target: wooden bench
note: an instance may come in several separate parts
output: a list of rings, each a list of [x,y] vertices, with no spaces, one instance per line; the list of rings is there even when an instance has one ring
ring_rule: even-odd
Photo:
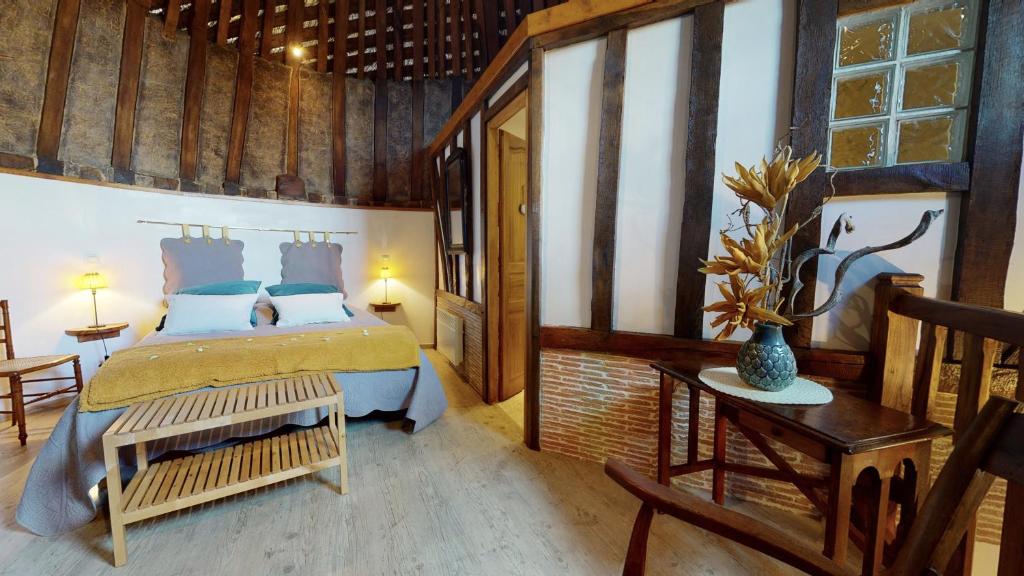
[[[341,494],[348,493],[348,483],[343,392],[331,374],[315,374],[173,396],[131,405],[103,434],[103,441],[115,566],[126,563],[125,525],[333,467],[339,467]],[[328,424],[157,463],[150,466],[147,459],[146,442],[323,407],[329,408]],[[139,470],[123,490],[120,474],[118,448],[135,445]]]

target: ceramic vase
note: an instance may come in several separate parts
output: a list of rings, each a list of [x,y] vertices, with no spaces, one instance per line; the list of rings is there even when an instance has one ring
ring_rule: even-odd
[[[748,341],[741,345],[737,359],[737,372],[744,382],[756,388],[768,391],[779,391],[785,389],[795,381],[797,370],[794,354],[784,338],[781,325],[765,322],[756,324],[752,335]]]

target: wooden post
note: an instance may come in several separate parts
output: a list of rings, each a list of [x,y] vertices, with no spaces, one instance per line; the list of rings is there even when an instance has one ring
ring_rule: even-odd
[[[63,171],[57,163],[59,151],[68,83],[80,9],[80,0],[60,0],[57,5],[47,71],[46,82],[36,149],[40,171],[58,173]]]
[[[240,181],[241,165],[250,107],[253,79],[253,73],[256,44],[256,34],[259,4],[259,0],[244,0],[239,41],[239,55],[229,143],[226,164],[226,182],[237,185]]]
[[[724,2],[716,2],[695,8],[693,19],[692,79],[689,95],[687,149],[685,159],[685,181],[683,199],[683,220],[686,224],[681,235],[676,284],[676,301],[674,327],[674,336],[698,339],[702,337],[704,321],[705,277],[698,269],[699,259],[708,258],[712,219],[713,189],[719,176],[715,169],[719,97],[721,80],[721,59],[724,18]]]
[[[179,174],[180,179],[195,181],[197,173],[199,152],[199,129],[205,82],[207,58],[207,24],[210,12],[210,0],[197,0],[192,5],[193,15],[190,30],[190,37],[181,138],[181,152]]]
[[[608,33],[603,75],[599,154],[597,170],[597,183],[593,253],[591,316],[591,327],[595,330],[608,331],[612,329],[616,232],[620,155],[622,132],[623,102],[626,59],[626,29],[619,29]]]
[[[923,295],[923,288],[919,285],[925,278],[919,274],[883,273],[876,277],[875,297],[870,346],[871,356],[875,373],[869,389],[869,397],[885,406],[907,412],[911,411],[914,393],[914,361],[917,345],[919,321],[890,313],[889,306],[898,296],[905,294]]]
[[[130,171],[132,148],[134,136],[135,118],[145,33],[145,20],[149,4],[149,0],[130,0],[127,4],[127,9],[124,27],[120,72],[116,103],[112,155],[112,165],[116,171]]]
[[[332,84],[332,142],[334,193],[335,202],[346,197],[346,158],[345,154],[346,138],[346,83],[348,63],[347,50],[348,27],[350,10],[350,0],[335,0],[335,34]]]
[[[799,0],[795,80],[795,96],[793,106],[792,125],[798,128],[792,133],[792,146],[795,156],[802,157],[814,151],[825,152],[828,146],[828,127],[831,85],[836,34],[836,22],[839,0]],[[788,209],[788,217],[793,222],[804,221],[822,201],[828,188],[828,176],[822,166],[814,172],[802,186],[799,194],[793,196]],[[798,312],[813,308],[815,292],[816,260],[811,260],[802,269],[806,284],[797,296],[796,305]],[[820,218],[801,228],[793,239],[793,253],[799,253],[809,248],[818,246],[820,241]],[[810,347],[813,319],[805,319],[786,329],[786,339],[794,347]]]
[[[289,175],[298,176],[298,132],[300,100],[301,96],[300,79],[303,56],[301,52],[296,53],[296,49],[302,49],[304,0],[289,0],[287,15],[285,56],[291,70],[288,106],[288,128],[286,152],[286,170]]]

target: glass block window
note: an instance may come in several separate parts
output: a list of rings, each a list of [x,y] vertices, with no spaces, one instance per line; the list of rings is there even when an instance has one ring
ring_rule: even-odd
[[[910,4],[849,16],[838,20],[833,78],[828,158],[831,169],[854,169],[927,162],[954,162],[962,160],[964,136],[971,89],[978,16],[978,0],[919,0]]]

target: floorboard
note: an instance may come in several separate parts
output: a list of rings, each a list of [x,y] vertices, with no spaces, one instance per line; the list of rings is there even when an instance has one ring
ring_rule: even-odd
[[[451,404],[443,419],[414,436],[402,432],[400,421],[373,417],[348,421],[351,493],[340,497],[333,488],[335,469],[127,527],[129,562],[117,571],[110,566],[111,548],[105,516],[72,533],[56,538],[37,537],[17,526],[13,517],[29,467],[67,402],[58,400],[30,411],[28,448],[21,449],[8,422],[0,423],[0,574],[144,574],[151,576],[179,574],[256,575],[265,574],[590,575],[619,574],[638,502],[603,475],[600,465],[528,450],[522,443],[521,401],[486,406],[434,351],[428,354],[440,373]],[[797,572],[736,545],[676,521],[658,517],[650,541],[649,575],[783,575]],[[801,538],[814,538],[821,532],[817,521],[733,503],[738,509],[770,520]]]

